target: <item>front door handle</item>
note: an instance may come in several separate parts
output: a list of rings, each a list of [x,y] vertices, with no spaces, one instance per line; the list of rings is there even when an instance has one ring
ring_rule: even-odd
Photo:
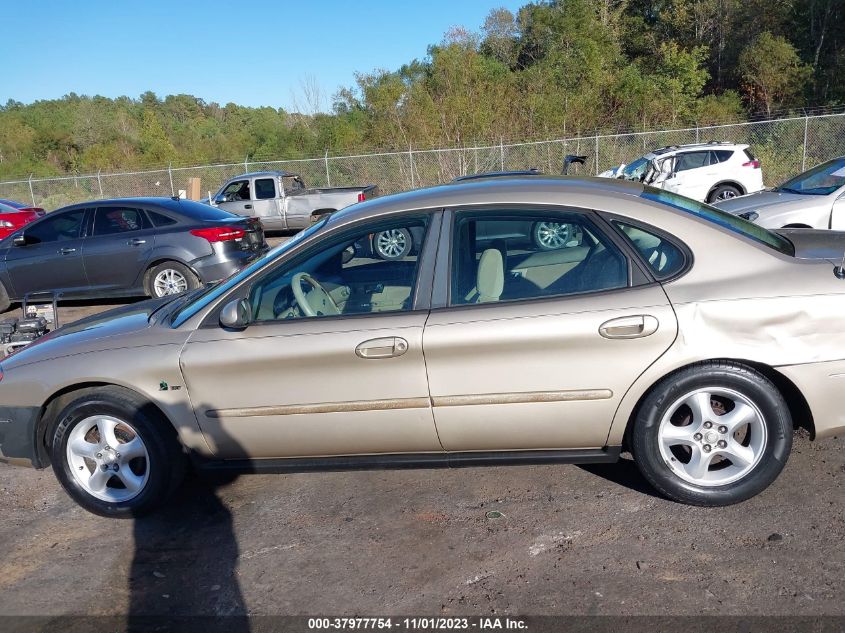
[[[654,316],[648,315],[636,315],[612,319],[602,324],[599,328],[600,335],[609,339],[630,339],[648,336],[656,332],[659,326],[659,321]]]
[[[146,240],[138,238],[133,238],[128,241],[128,244],[132,246],[137,246],[142,245],[146,243]]]
[[[58,249],[58,253],[64,255],[68,255],[76,252],[78,250],[75,248],[65,247]]]
[[[361,343],[354,349],[357,356],[363,359],[376,359],[396,357],[403,355],[408,349],[408,343],[404,338],[398,337],[386,337],[367,340]]]
[[[250,204],[247,204],[243,206],[245,207],[243,208],[247,209],[251,209],[254,207]]]

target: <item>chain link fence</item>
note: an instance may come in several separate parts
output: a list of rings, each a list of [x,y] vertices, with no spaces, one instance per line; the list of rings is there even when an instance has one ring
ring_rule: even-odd
[[[458,176],[480,172],[536,168],[547,173],[560,173],[565,154],[587,155],[587,163],[573,170],[583,175],[594,175],[621,163],[627,163],[657,147],[712,141],[747,143],[762,163],[765,184],[772,186],[818,163],[845,154],[845,113],[679,129],[618,134],[603,134],[525,143],[504,143],[484,146],[366,154],[349,156],[328,156],[300,160],[255,161],[118,173],[104,173],[0,182],[0,198],[28,201],[49,210],[72,203],[101,198],[140,196],[172,196],[188,190],[188,178],[200,178],[203,194],[213,193],[229,178],[248,172],[268,170],[285,170],[300,173],[306,183],[313,187],[376,184],[384,194],[447,182]]]

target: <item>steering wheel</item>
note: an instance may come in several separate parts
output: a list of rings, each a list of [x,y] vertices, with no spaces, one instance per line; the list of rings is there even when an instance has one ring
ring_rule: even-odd
[[[340,315],[341,311],[326,289],[315,279],[309,274],[305,272],[299,272],[294,275],[291,282],[291,289],[294,295],[296,302],[305,315],[310,317]],[[307,298],[302,289],[302,282],[304,281],[312,287],[311,298]]]

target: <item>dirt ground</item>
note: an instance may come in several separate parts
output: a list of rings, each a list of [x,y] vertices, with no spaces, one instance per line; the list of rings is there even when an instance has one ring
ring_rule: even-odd
[[[690,508],[656,497],[629,460],[602,466],[516,466],[480,468],[367,471],[230,477],[192,477],[166,509],[146,519],[120,521],[98,518],[79,508],[62,492],[52,473],[0,465],[0,615],[132,614],[139,615],[297,614],[302,615],[539,615],[548,614],[619,615],[845,615],[845,550],[845,440],[838,438],[814,442],[799,436],[787,468],[771,488],[745,504],[721,509]],[[101,302],[61,307],[64,322],[117,305]]]

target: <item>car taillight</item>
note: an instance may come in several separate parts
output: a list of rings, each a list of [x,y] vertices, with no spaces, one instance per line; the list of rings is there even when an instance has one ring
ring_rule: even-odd
[[[760,161],[755,159],[755,160],[748,161],[742,164],[743,168],[744,167],[760,168]]]
[[[235,240],[243,238],[245,234],[244,230],[240,228],[224,227],[210,227],[208,228],[193,229],[189,232],[195,236],[203,238],[210,242],[218,242]]]
[[[359,192],[357,197],[357,201],[360,202],[362,202],[366,200],[366,196],[364,192]]]
[[[0,221],[0,228],[14,228],[14,224],[9,221],[4,220]]]

